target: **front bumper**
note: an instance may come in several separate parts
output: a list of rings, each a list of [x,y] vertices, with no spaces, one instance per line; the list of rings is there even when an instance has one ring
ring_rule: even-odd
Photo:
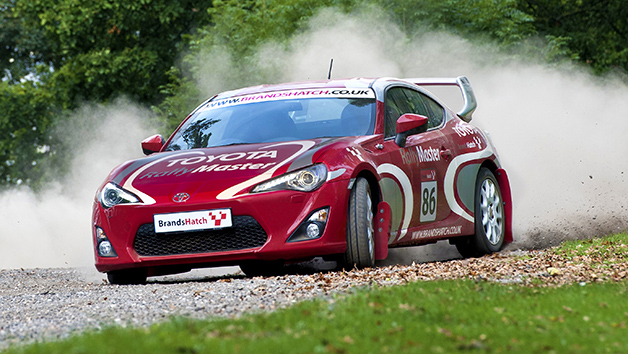
[[[314,192],[279,191],[245,195],[224,201],[215,200],[181,204],[171,202],[148,205],[118,205],[108,209],[102,208],[98,202],[94,203],[92,228],[94,245],[95,264],[98,271],[103,272],[140,267],[149,268],[149,274],[159,272],[150,270],[181,266],[191,268],[230,265],[252,260],[275,260],[294,261],[344,252],[346,248],[346,217],[348,198],[348,180],[339,180],[326,183]],[[198,210],[231,208],[235,228],[222,229],[212,233],[211,237],[214,241],[208,240],[202,233],[154,234],[153,215],[157,214]],[[325,207],[329,207],[328,219],[322,236],[318,239],[287,243],[288,238],[313,211]],[[96,250],[96,227],[101,228],[107,236],[118,257],[100,257]],[[243,222],[247,230],[235,231]],[[244,231],[246,240],[241,240]]]

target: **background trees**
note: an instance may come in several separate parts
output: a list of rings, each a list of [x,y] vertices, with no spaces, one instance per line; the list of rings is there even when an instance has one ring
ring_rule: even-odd
[[[551,40],[559,40],[565,48],[565,55],[589,66],[597,73],[603,73],[613,70],[624,72],[628,69],[628,5],[622,0],[564,0],[560,1],[546,0],[522,0],[519,5],[521,9],[531,16],[533,25],[537,33],[544,35]]]
[[[309,19],[322,8],[332,6],[338,11],[349,12],[373,5],[390,16],[410,38],[424,30],[444,30],[475,40],[488,40],[506,50],[521,46],[533,38],[552,50],[547,60],[570,60],[587,65],[598,74],[614,71],[625,72],[628,68],[628,9],[621,0],[382,0],[324,0],[315,2],[302,0],[222,0],[206,1],[184,0],[141,0],[132,2],[116,0],[0,0],[0,152],[0,189],[23,183],[36,187],[44,180],[49,167],[55,165],[54,174],[62,173],[64,156],[63,147],[51,132],[58,123],[63,121],[83,102],[106,103],[123,96],[150,108],[172,129],[202,98],[193,79],[200,69],[199,52],[220,47],[240,74],[229,78],[232,85],[259,83],[266,80],[261,74],[247,71],[258,46],[268,42],[284,43],[307,28]]]

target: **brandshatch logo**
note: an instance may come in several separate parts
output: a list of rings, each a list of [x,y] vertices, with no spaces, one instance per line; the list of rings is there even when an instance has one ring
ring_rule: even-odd
[[[190,197],[191,196],[187,193],[178,193],[174,195],[172,199],[175,203],[179,203],[186,202]]]

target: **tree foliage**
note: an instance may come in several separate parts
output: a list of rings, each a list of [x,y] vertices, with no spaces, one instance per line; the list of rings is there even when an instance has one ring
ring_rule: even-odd
[[[51,55],[52,51],[44,35],[43,31],[40,27],[32,28],[28,28],[24,25],[24,21],[15,15],[15,0],[0,0],[0,68],[3,81],[14,84],[19,83],[20,79],[38,70],[37,66],[45,61]]]
[[[421,31],[438,29],[452,32],[464,36],[480,36],[488,38],[506,46],[514,44],[534,34],[535,30],[532,25],[533,17],[518,9],[517,0],[503,0],[499,1],[489,0],[375,0],[390,12],[406,32],[411,35]]]
[[[51,153],[50,147],[53,145],[47,132],[53,122],[55,113],[49,109],[50,96],[44,90],[40,90],[35,83],[28,81],[22,84],[10,85],[6,82],[0,82],[0,108],[2,112],[0,116],[0,177],[1,175],[0,185],[37,184],[43,175],[42,161]]]
[[[26,28],[43,28],[44,34],[52,50],[47,60],[55,70],[50,85],[65,93],[63,102],[69,107],[73,107],[78,98],[103,102],[120,95],[126,95],[143,103],[156,103],[163,98],[158,88],[168,82],[167,71],[174,65],[186,43],[186,38],[196,28],[207,24],[209,19],[207,12],[209,4],[190,0],[169,1],[165,0],[119,1],[105,0],[16,0],[15,14],[22,18]]]
[[[279,42],[284,42],[296,32],[305,28],[309,19],[318,9],[331,6],[335,6],[347,10],[357,5],[347,0],[322,0],[318,1],[294,0],[215,0],[213,7],[207,10],[212,17],[213,26],[205,31],[202,40],[207,40],[220,44],[227,44],[235,56],[246,56],[260,44],[268,40]]]
[[[624,72],[628,71],[628,7],[625,0],[520,0],[520,8],[534,19],[533,23],[536,30],[540,34],[546,35],[549,40],[557,42],[566,49],[563,53],[568,57],[579,61],[591,67],[598,73],[603,73],[613,69],[618,69]]]

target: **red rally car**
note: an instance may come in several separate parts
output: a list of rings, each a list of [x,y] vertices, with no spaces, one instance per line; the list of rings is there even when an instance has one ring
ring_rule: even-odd
[[[142,283],[150,276],[181,272],[200,267],[239,265],[248,276],[272,272],[285,263],[303,261],[319,256],[336,260],[346,267],[368,267],[387,257],[388,248],[431,243],[447,238],[466,258],[498,251],[511,240],[511,195],[508,177],[487,134],[469,123],[477,102],[466,77],[447,79],[424,79],[360,78],[257,86],[221,93],[204,102],[185,119],[166,142],[159,134],[141,142],[146,157],[124,163],[113,170],[98,190],[93,207],[93,237],[97,270],[106,272],[112,284]],[[454,113],[423,87],[431,85],[458,85],[464,102],[461,112]]]

